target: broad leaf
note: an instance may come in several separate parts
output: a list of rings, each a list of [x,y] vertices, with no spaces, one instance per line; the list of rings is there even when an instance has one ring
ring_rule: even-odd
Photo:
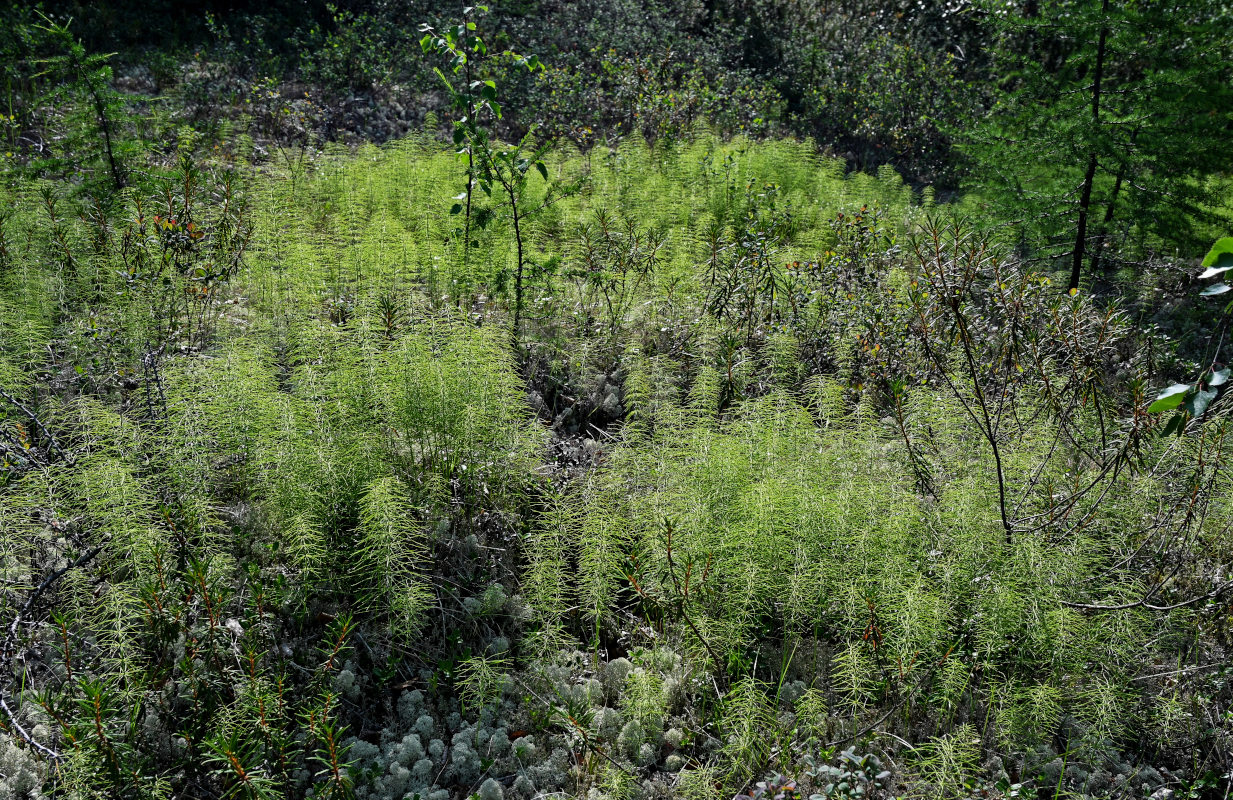
[[[1230,368],[1226,368],[1221,370],[1213,370],[1210,377],[1207,382],[1208,387],[1215,387],[1223,385],[1228,382],[1231,372]]]
[[[1233,267],[1233,237],[1225,237],[1217,241],[1209,251],[1202,262],[1202,266],[1207,267],[1218,267],[1222,268]]]
[[[1215,296],[1223,294],[1233,289],[1230,285],[1223,283],[1216,284],[1200,292],[1200,296],[1203,297]]]
[[[1174,384],[1163,391],[1151,405],[1147,409],[1149,413],[1158,413],[1170,410],[1176,408],[1182,403],[1185,398],[1185,394],[1193,387],[1189,384]]]
[[[1213,389],[1207,390],[1200,390],[1194,393],[1185,403],[1185,408],[1193,417],[1198,418],[1205,412],[1217,395],[1217,392]]]

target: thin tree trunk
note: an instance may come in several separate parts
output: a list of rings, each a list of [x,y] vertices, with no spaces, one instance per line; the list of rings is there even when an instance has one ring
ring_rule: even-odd
[[[1089,269],[1092,274],[1096,273],[1099,267],[1109,227],[1113,219],[1116,202],[1124,180],[1125,166],[1119,168],[1102,223],[1097,234]]]
[[[110,124],[101,96],[95,88],[91,87],[91,94],[103,135],[105,148],[114,184],[117,191],[124,188],[124,180],[114,155],[111,135]]]
[[[1103,250],[1114,215],[1117,201],[1124,182],[1126,171],[1126,164],[1122,163],[1119,167],[1101,226],[1097,235],[1094,251],[1092,255],[1089,269],[1092,274],[1096,274],[1103,254]],[[1139,132],[1137,127],[1131,134],[1128,147],[1133,148]]]
[[[475,135],[468,135],[467,153],[468,161],[464,231],[464,268],[468,265],[469,257],[469,242],[472,211],[472,200],[474,180],[474,157]],[[474,96],[471,86],[472,80],[471,58],[469,54],[466,58],[464,72],[467,121],[467,125],[471,127],[473,132],[476,128]],[[464,8],[463,20],[464,24],[464,49],[466,45],[466,33],[469,17]]]
[[[1072,268],[1067,289],[1074,290],[1078,288],[1082,266],[1085,255],[1085,244],[1087,228],[1087,219],[1091,200],[1092,188],[1097,165],[1097,154],[1091,153],[1082,188],[1072,262]]]
[[[1094,150],[1090,154],[1087,168],[1081,190],[1079,209],[1071,272],[1068,288],[1074,290],[1078,288],[1085,252],[1088,218],[1095,175],[1098,163],[1097,156]],[[1103,24],[1103,18],[1098,40],[1092,90],[1092,122],[1094,130],[1099,128],[1100,118],[1101,87],[1108,30]],[[1102,17],[1108,12],[1109,0],[1103,0],[1101,11]]]
[[[1000,516],[1007,544],[1013,544],[1014,540],[1013,528],[1007,513],[1007,505],[1004,469],[997,437],[997,431],[991,418],[985,394],[981,385],[969,330],[965,319],[960,312],[956,300],[955,315],[958,329],[973,383],[974,392],[983,418],[983,431],[989,444],[994,458],[998,490]]]
[[[520,230],[520,218],[517,205],[517,200],[511,190],[511,203],[516,243],[517,261],[515,291],[515,312],[513,330],[515,341],[520,333],[520,322],[523,305],[523,245]]]

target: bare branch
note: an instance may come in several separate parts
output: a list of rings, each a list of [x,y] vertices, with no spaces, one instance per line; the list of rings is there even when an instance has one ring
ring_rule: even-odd
[[[1228,581],[1210,592],[1175,604],[1162,606],[1152,605],[1148,601],[1164,587],[1159,584],[1137,601],[1114,605],[1088,604],[1061,601],[1063,606],[1084,611],[1103,612],[1120,611],[1141,608],[1158,612],[1166,612],[1194,605],[1219,598],[1223,594],[1233,588],[1233,581]]]
[[[63,458],[67,461],[72,461],[60,445],[57,439],[35,413],[0,386],[0,397],[7,401],[23,413],[39,430],[47,439],[52,448]]]
[[[3,640],[0,644],[0,665],[3,669],[2,685],[6,689],[13,683],[13,670],[12,663],[16,652],[18,633],[25,616],[33,609],[41,597],[70,570],[84,566],[96,557],[104,549],[101,544],[78,556],[74,561],[47,576],[29,595],[8,626]],[[38,742],[21,725],[15,713],[0,693],[0,708],[8,718],[11,729],[31,747],[49,759],[57,760],[62,757],[58,752]]]
[[[15,713],[9,706],[2,696],[0,699],[0,708],[9,719],[9,725],[16,734],[31,747],[46,757],[52,760],[58,760],[62,757],[60,753],[42,744],[32,737],[20,724]]]

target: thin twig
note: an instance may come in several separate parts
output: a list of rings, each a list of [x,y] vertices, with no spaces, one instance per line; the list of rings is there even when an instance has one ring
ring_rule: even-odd
[[[950,650],[929,669],[916,683],[909,691],[904,693],[900,700],[896,703],[874,722],[860,731],[825,744],[824,748],[831,748],[847,742],[857,740],[874,731],[911,699],[914,690],[921,688],[934,674],[939,667],[949,658],[956,646],[952,646]]]
[[[0,645],[0,664],[5,672],[3,682],[6,689],[12,682],[12,662],[19,630],[25,615],[29,613],[44,593],[70,570],[83,566],[99,554],[102,549],[102,544],[82,554],[71,563],[47,576],[31,593],[19,610],[8,627],[3,641]],[[21,726],[15,713],[0,694],[0,708],[8,718],[15,733],[30,746],[52,760],[58,760],[62,757],[58,752],[38,742]]]
[[[0,396],[21,411],[39,430],[47,439],[52,448],[63,458],[71,463],[72,459],[69,458],[55,437],[37,415],[7,391],[0,386]]]
[[[100,553],[103,546],[99,545],[82,554],[74,561],[62,568],[52,573],[37,586],[20,609],[9,627],[3,643],[0,647],[0,657],[7,659],[15,641],[18,629],[24,616],[34,605],[41,596],[47,590],[66,573],[75,568],[85,565]]]
[[[1228,581],[1210,592],[1175,604],[1164,606],[1151,605],[1147,602],[1164,587],[1161,583],[1147,592],[1140,600],[1128,603],[1112,605],[1073,603],[1061,600],[1062,605],[1084,611],[1095,611],[1100,612],[1128,610],[1141,607],[1152,611],[1165,612],[1198,604],[1206,600],[1213,600],[1233,588],[1233,581]]]
[[[24,729],[18,721],[16,714],[2,697],[0,697],[0,708],[8,718],[11,727],[18,737],[24,741],[30,746],[48,758],[54,761],[58,760],[62,757],[60,753],[40,743]]]
[[[1229,666],[1230,662],[1227,660],[1211,664],[1194,666],[1176,670],[1131,678],[1131,682],[1146,681],[1161,678],[1173,677],[1190,673],[1223,668]]]
[[[675,526],[669,521],[665,519],[666,545],[666,556],[670,577],[677,594],[676,601],[678,613],[706,650],[715,663],[716,670],[722,670],[723,662],[713,648],[708,640],[704,637],[687,612],[685,606],[687,595],[687,589],[683,591],[677,576],[672,553],[672,534]],[[727,685],[726,674],[724,684]]]

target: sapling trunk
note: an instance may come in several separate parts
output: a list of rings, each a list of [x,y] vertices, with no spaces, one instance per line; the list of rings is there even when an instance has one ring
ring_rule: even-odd
[[[1103,254],[1103,250],[1114,215],[1117,201],[1125,180],[1126,168],[1124,164],[1119,167],[1106,209],[1102,223],[1097,236],[1091,259],[1090,270],[1092,274],[1096,274]],[[1138,131],[1131,133],[1130,141],[1132,146],[1136,138]]]
[[[124,188],[124,179],[117,163],[113,148],[110,124],[103,101],[95,87],[91,86],[91,92],[104,140],[104,146],[114,184],[114,188],[118,191]]]
[[[1094,151],[1089,154],[1089,160],[1082,185],[1071,272],[1068,288],[1073,291],[1078,288],[1082,265],[1084,259],[1088,217],[1095,176],[1098,164],[1098,156]],[[1098,39],[1092,89],[1092,126],[1099,129],[1100,117],[1101,86],[1108,31],[1107,27],[1102,25]],[[1104,0],[1101,11],[1102,15],[1107,13],[1110,0]]]
[[[518,208],[517,197],[513,189],[509,188],[510,198],[515,236],[517,263],[515,281],[515,313],[513,327],[513,334],[516,340],[519,334],[521,315],[523,304],[523,272],[524,268],[523,245],[520,227],[520,217]]]
[[[476,139],[475,122],[476,106],[474,93],[471,87],[472,81],[472,71],[471,58],[467,57],[464,63],[465,96],[467,118],[466,125],[472,129],[468,132],[467,155],[468,165],[465,203],[463,264],[465,269],[469,262],[469,254],[470,246],[469,242],[474,181],[474,150]],[[466,10],[464,10],[463,21],[465,30],[470,20]]]

